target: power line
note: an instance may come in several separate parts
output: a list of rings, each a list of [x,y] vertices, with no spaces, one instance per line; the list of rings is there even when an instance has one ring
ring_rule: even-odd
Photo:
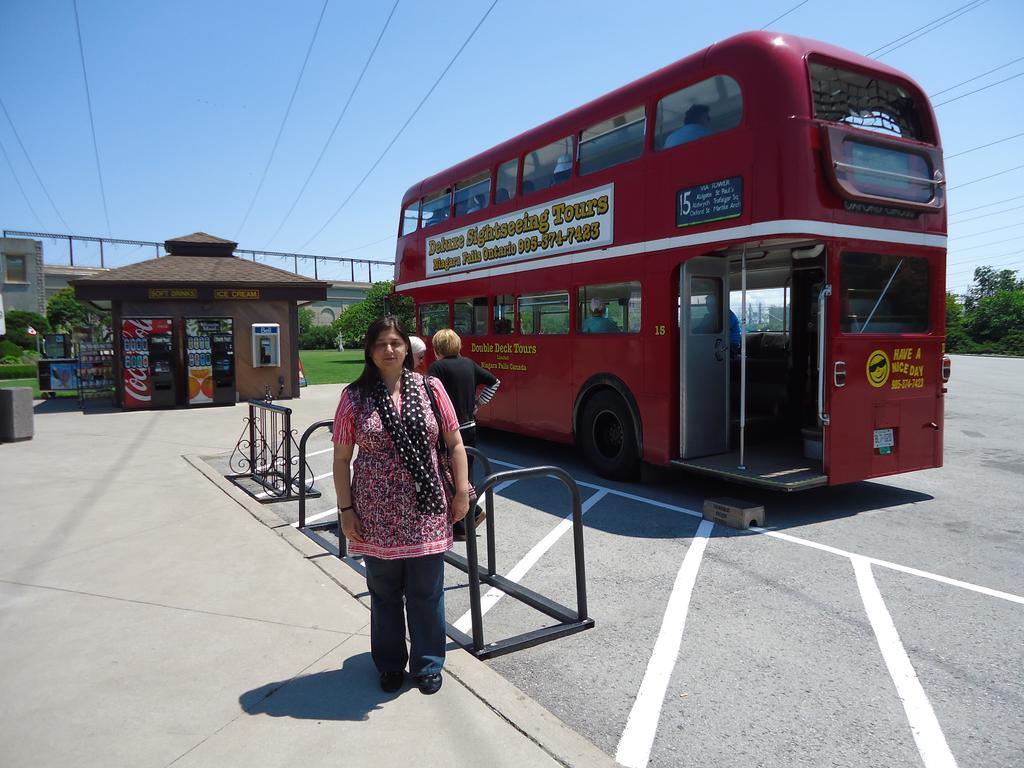
[[[111,233],[111,229],[107,203],[100,162],[89,87],[80,27],[79,16],[77,6],[77,0],[73,0],[75,22],[80,54],[80,58],[87,102],[92,138],[103,207],[109,236]]]
[[[979,232],[966,235],[960,235],[953,238],[949,238],[950,241],[958,241],[984,235],[995,232],[1016,227],[1024,226],[1024,222],[1018,222],[1018,223],[990,229]]]
[[[45,229],[45,225],[42,222],[38,214],[32,205],[25,191],[5,149],[2,142],[0,142],[0,153],[2,153],[6,162],[27,206],[40,226]]]
[[[1024,60],[1024,56],[1015,59],[994,68],[955,85],[936,92],[929,95],[929,98],[934,98],[937,96],[960,87],[990,74]]]
[[[1024,205],[1022,205],[990,213],[984,214],[966,219],[959,220],[953,223],[957,225],[964,223],[992,216],[1019,210],[1024,209]]]
[[[933,108],[937,108],[956,101],[963,98],[983,91],[1000,84],[1007,82],[1023,75],[1024,75],[1024,71],[1011,76],[966,93],[936,104],[933,104]]]
[[[868,57],[873,56],[880,51],[886,51],[879,54],[878,58],[888,54],[903,46],[912,42],[956,19],[961,15],[985,4],[989,0],[971,0],[973,1],[937,18],[930,21],[924,25],[866,54]]]
[[[66,229],[71,230],[58,209],[36,169],[27,150],[18,133],[14,123],[2,99],[0,99],[0,108],[3,112],[20,147],[28,162],[30,168],[57,216],[64,225]]]
[[[327,150],[330,145],[371,62],[396,10],[400,0],[396,0],[366,60],[330,133],[324,143],[318,156],[294,200],[283,218],[267,242],[268,247],[278,235],[292,214],[307,188],[313,176],[319,167]]]
[[[947,160],[970,153],[975,151],[993,146],[1019,137],[1024,136],[1024,132],[1023,132],[995,141],[950,155],[945,155],[944,159]]]
[[[947,279],[952,275],[956,275],[958,280],[962,280],[962,275],[972,275],[977,268],[985,266],[993,268],[999,271],[1013,267],[1020,264],[1024,264],[1024,259],[1017,260],[1003,263],[979,263],[969,268],[962,270],[954,271],[951,275],[947,275]]]
[[[966,259],[947,259],[947,267],[950,265],[960,265],[972,261],[977,262],[977,257],[969,257]],[[985,258],[997,259],[1009,256],[1015,256],[1020,254],[1024,254],[1024,250],[1017,250],[1008,252]]]
[[[1002,240],[984,244],[966,247],[967,248],[956,248],[957,253],[988,247],[1018,240],[1024,239],[1024,236],[1017,236],[1019,237],[1007,238]]]
[[[497,4],[498,0],[493,0],[492,3],[422,99],[374,163],[355,187],[321,227],[301,246],[300,250],[304,249],[311,242],[318,237],[342,210],[370,176],[407,127],[450,69]]]
[[[1024,199],[1024,195],[1020,195],[1013,197],[966,209],[961,210],[954,214],[950,214],[950,216],[958,216],[968,212],[970,212],[984,208],[1020,199]]]
[[[760,28],[761,32],[766,29],[773,24],[791,13],[807,3],[810,0],[802,0],[804,1],[797,4],[797,5],[791,8],[779,16],[778,16]]]
[[[952,190],[970,185],[1017,170],[1024,168],[1024,165],[1019,165],[990,175],[951,187],[947,187],[947,192]]]
[[[273,160],[304,74],[305,69],[314,46],[329,0],[324,0],[312,37],[307,48],[303,62],[276,136],[269,156],[256,189],[241,223],[238,228],[239,235],[245,226],[264,183]]]

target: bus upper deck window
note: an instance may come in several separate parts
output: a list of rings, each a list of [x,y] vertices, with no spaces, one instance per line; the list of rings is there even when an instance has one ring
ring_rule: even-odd
[[[741,122],[743,109],[742,96],[738,83],[730,76],[718,75],[682,89],[662,98],[657,104],[654,145],[656,150],[666,150],[735,127]]]
[[[499,166],[496,177],[495,204],[499,204],[508,200],[515,196],[518,177],[518,160],[512,160],[504,163]]]
[[[579,138],[579,174],[586,175],[637,158],[642,153],[646,128],[645,108],[641,106],[599,123],[581,132]]]
[[[464,181],[457,183],[455,188],[454,199],[455,216],[458,216],[479,211],[488,207],[491,181],[489,173],[482,173]]]
[[[892,136],[927,141],[931,138],[924,135],[921,112],[917,100],[906,88],[894,82],[881,78],[876,74],[866,74],[842,69],[819,62],[811,62],[809,67],[815,118],[853,126]]]
[[[568,136],[544,147],[526,153],[523,162],[523,193],[536,192],[566,181],[570,177],[573,163],[572,137]]]
[[[427,197],[423,200],[422,207],[422,227],[427,228],[444,222],[449,219],[452,195],[450,189]]]
[[[419,202],[417,201],[404,209],[401,225],[401,229],[400,236],[403,236],[417,229],[419,217]]]

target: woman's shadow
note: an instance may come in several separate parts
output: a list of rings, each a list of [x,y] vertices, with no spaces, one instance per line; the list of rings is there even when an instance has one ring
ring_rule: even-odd
[[[290,717],[299,719],[365,721],[374,710],[380,709],[380,705],[395,698],[411,686],[410,680],[396,694],[383,693],[378,684],[377,673],[370,654],[365,652],[346,659],[341,669],[320,672],[277,682],[272,682],[246,692],[239,697],[240,707],[249,715],[264,714],[274,717]]]

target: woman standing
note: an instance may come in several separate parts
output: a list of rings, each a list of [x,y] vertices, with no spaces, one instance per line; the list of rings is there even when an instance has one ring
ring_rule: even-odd
[[[402,687],[406,662],[422,694],[434,694],[441,686],[446,642],[443,595],[443,553],[452,546],[452,524],[468,514],[469,488],[466,456],[452,404],[439,381],[432,384],[442,423],[435,420],[423,377],[413,371],[410,338],[396,317],[384,317],[373,322],[366,333],[364,372],[343,392],[334,420],[334,478],[343,534],[350,541],[349,553],[363,555],[371,601],[371,650],[383,691],[391,693]],[[456,488],[455,497],[448,502],[439,473],[436,447],[440,428],[449,450]],[[360,447],[350,478],[349,467],[356,444]],[[412,647],[405,648],[406,616]]]
[[[437,359],[430,367],[428,373],[441,381],[453,405],[464,446],[476,446],[476,429],[475,414],[480,407],[489,403],[500,387],[500,381],[490,372],[468,358],[461,356],[461,338],[453,329],[443,329],[434,334],[432,343]],[[464,541],[466,537],[466,523],[461,521],[455,524],[454,531],[455,540]],[[487,514],[478,505],[474,513],[475,527],[479,526]],[[472,459],[468,460],[468,470],[472,478]],[[478,397],[477,392],[480,386],[484,387]]]

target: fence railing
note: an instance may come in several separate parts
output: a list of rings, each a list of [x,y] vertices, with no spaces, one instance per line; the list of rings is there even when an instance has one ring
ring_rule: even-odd
[[[248,404],[249,412],[242,432],[229,460],[229,467],[233,474],[226,476],[237,486],[262,503],[297,500],[301,486],[303,497],[318,497],[322,495],[312,487],[312,480],[307,488],[304,480],[307,467],[304,455],[298,449],[291,423],[291,409],[268,401],[250,400]],[[254,485],[262,489],[257,491]]]

